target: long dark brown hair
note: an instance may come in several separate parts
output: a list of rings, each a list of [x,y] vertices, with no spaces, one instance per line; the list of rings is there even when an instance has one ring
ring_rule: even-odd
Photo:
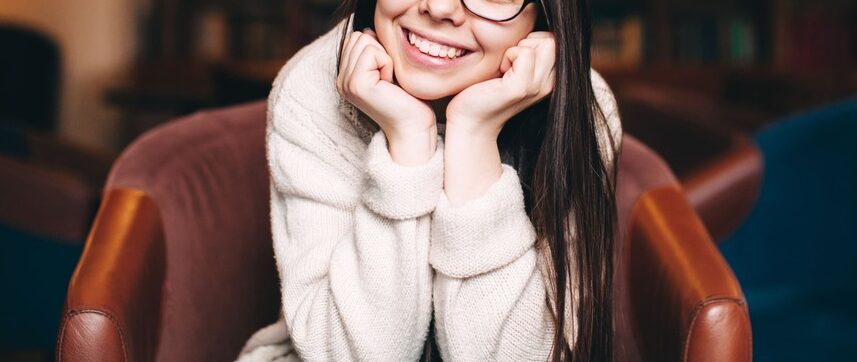
[[[613,361],[613,317],[612,308],[613,248],[616,223],[615,190],[615,169],[608,170],[598,142],[597,129],[607,129],[606,120],[594,94],[590,73],[590,46],[591,32],[589,0],[542,0],[543,7],[534,29],[552,31],[556,42],[555,85],[552,94],[513,117],[504,126],[497,139],[502,161],[518,170],[524,192],[527,212],[538,234],[538,247],[545,253],[549,253],[551,274],[546,282],[553,298],[555,329],[552,358],[556,361]],[[352,29],[374,28],[375,0],[345,0],[337,11],[332,24],[336,24],[354,14],[352,27],[343,27],[342,39]],[[576,317],[576,341],[567,341],[564,332],[566,325],[575,322],[566,320],[566,294],[569,283],[577,287],[570,292],[578,298],[577,310],[569,311]],[[424,360],[436,354],[430,337],[424,352]],[[605,146],[615,150],[615,141],[607,131],[609,142]]]

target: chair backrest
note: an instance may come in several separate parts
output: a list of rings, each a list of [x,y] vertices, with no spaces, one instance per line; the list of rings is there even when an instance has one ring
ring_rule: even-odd
[[[620,233],[615,247],[614,302],[615,350],[618,361],[751,361],[750,321],[745,300],[738,283],[701,221],[687,200],[673,173],[659,156],[632,137],[626,135],[618,164],[617,199]]]
[[[152,130],[133,143],[114,164],[105,188],[105,198],[78,267],[71,281],[64,320],[58,342],[58,359],[67,360],[90,351],[122,354],[124,359],[177,361],[220,360],[237,355],[246,339],[261,326],[276,320],[280,298],[270,234],[269,185],[264,146],[266,102],[258,102],[211,112],[201,112]],[[137,240],[125,229],[145,229],[148,240]],[[112,230],[107,224],[122,224]]]

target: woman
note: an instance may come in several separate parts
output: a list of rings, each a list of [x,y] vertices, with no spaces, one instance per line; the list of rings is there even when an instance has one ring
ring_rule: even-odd
[[[589,0],[534,2],[530,0],[354,0],[343,3],[341,24],[300,51],[283,68],[270,95],[267,144],[271,181],[272,232],[283,300],[283,319],[253,335],[242,352],[240,360],[415,360],[430,355],[434,341],[444,360],[564,360],[599,361],[612,359],[612,246],[616,218],[612,166],[622,136],[615,104],[607,84],[589,66]]]

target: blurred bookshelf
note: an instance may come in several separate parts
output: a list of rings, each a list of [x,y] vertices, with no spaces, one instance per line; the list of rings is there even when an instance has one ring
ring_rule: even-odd
[[[636,67],[655,64],[681,66],[717,65],[724,67],[769,67],[781,71],[804,72],[808,69],[853,71],[857,62],[857,2],[849,0],[650,0],[604,0],[593,3],[593,60],[595,64],[610,67]]]
[[[137,50],[141,60],[151,60],[189,58],[209,60],[236,59],[248,60],[286,58],[316,35],[320,34],[329,22],[330,15],[338,4],[336,0],[154,0],[138,9],[140,29],[138,43],[141,47]]]
[[[857,94],[857,0],[602,0],[593,4],[593,67],[603,72],[611,83],[620,86],[626,82],[645,82],[697,92],[736,105],[750,106],[775,116]]]
[[[201,109],[264,99],[278,70],[294,53],[332,26],[331,16],[339,4],[338,0],[152,0],[140,3],[135,9],[137,21],[137,55],[135,64],[125,78],[120,80],[106,93],[106,101],[121,111],[118,147],[123,147],[143,132],[169,119]]]
[[[748,142],[756,132],[792,114],[857,96],[857,0],[600,0],[592,3],[593,17],[592,64],[605,78],[616,96],[625,132],[636,136],[663,156],[680,178],[688,177]]]

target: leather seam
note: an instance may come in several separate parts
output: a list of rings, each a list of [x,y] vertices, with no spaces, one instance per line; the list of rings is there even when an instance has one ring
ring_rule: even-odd
[[[693,314],[683,348],[682,361],[687,362],[690,345],[695,325],[701,310],[712,304],[716,304],[725,302],[730,303],[735,303],[735,304],[743,307],[746,303],[743,299],[728,297],[710,297],[698,303],[694,309]]]
[[[749,307],[746,302],[742,298],[743,304],[743,311],[744,311],[743,315],[746,319],[748,325],[749,331],[749,340],[750,344],[748,350],[747,361],[752,361],[753,339],[752,326],[749,314]]]
[[[68,323],[73,317],[88,313],[98,314],[106,317],[113,323],[119,334],[121,345],[123,358],[124,362],[129,360],[126,348],[126,342],[123,330],[117,319],[111,313],[96,309],[73,309],[66,313],[63,319],[63,324],[60,337],[58,340],[58,344],[60,344],[64,338]],[[57,349],[58,356],[57,361],[61,362],[61,344]]]
[[[59,337],[57,340],[55,349],[56,351],[56,362],[62,362],[62,348],[63,342],[65,335],[66,329],[67,327],[68,315],[64,315],[62,320],[59,333]]]

